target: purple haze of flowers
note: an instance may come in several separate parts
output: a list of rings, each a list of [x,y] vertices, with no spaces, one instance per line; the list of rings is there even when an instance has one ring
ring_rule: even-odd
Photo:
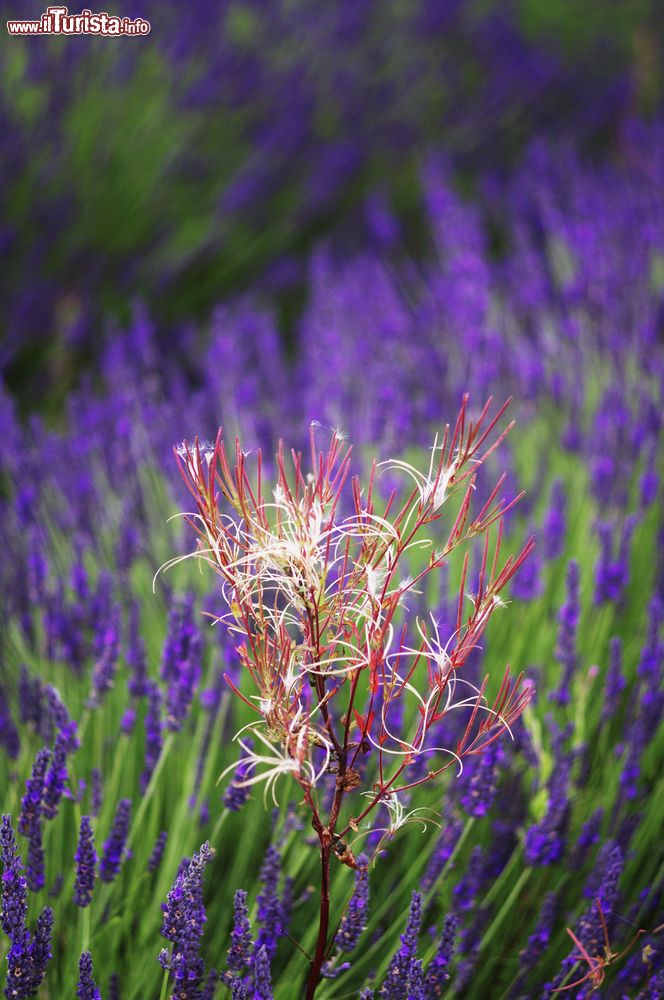
[[[181,602],[176,602],[171,609],[168,632],[162,655],[161,677],[169,684],[166,700],[166,726],[173,731],[178,731],[187,715],[200,680],[202,664],[202,638],[194,620],[194,597],[190,594]]]
[[[40,725],[44,711],[42,686],[38,677],[32,678],[26,665],[22,664],[20,668],[20,676],[18,689],[19,699],[19,717],[22,724],[32,723],[36,731],[40,732]]]
[[[590,849],[599,842],[601,826],[604,814],[604,810],[600,807],[593,814],[582,826],[573,852],[570,859],[570,867],[573,869],[579,869],[584,865],[587,859]]]
[[[359,996],[361,1000],[374,1000],[374,991],[369,987],[365,987],[361,992]]]
[[[122,733],[129,736],[133,730],[137,716],[137,712],[134,706],[130,705],[123,714],[120,721],[120,728]]]
[[[553,700],[562,705],[568,704],[570,700],[570,686],[578,665],[578,656],[576,647],[578,626],[580,615],[580,601],[579,590],[580,578],[578,562],[573,560],[568,563],[567,578],[567,598],[560,610],[558,617],[559,624],[558,639],[555,653],[556,657],[562,668],[562,675],[558,689],[551,696]]]
[[[97,817],[101,811],[103,791],[101,771],[97,768],[93,768],[91,774],[91,798],[92,816]]]
[[[4,747],[5,751],[10,759],[15,760],[18,756],[20,752],[20,739],[18,730],[12,717],[4,690],[0,689],[0,746]]]
[[[94,667],[92,679],[92,690],[88,703],[89,707],[95,708],[99,707],[105,695],[113,686],[115,673],[117,669],[120,643],[120,605],[114,605],[108,618],[103,624],[103,630],[96,643],[97,647],[101,647]]]
[[[76,995],[79,1000],[102,1000],[100,991],[98,989],[93,976],[93,967],[92,958],[90,952],[85,952],[81,954],[79,962],[79,980],[77,986]]]
[[[262,945],[257,952],[254,965],[254,996],[255,1000],[273,1000],[273,996],[270,969],[270,958],[266,947]]]
[[[648,610],[648,622],[646,640],[642,649],[637,671],[639,677],[658,686],[661,680],[662,668],[664,661],[664,641],[660,637],[662,626],[664,622],[664,601],[656,594],[650,602]]]
[[[193,594],[187,594],[184,598],[174,601],[169,612],[167,634],[162,653],[162,659],[160,672],[162,680],[169,683],[177,681],[180,671],[180,664],[188,660],[193,652],[196,656],[200,656],[200,650],[201,638],[194,621],[194,603],[195,599]]]
[[[252,955],[252,942],[251,929],[246,901],[247,895],[244,890],[237,890],[234,899],[234,909],[233,924],[231,932],[231,943],[227,953],[227,964],[229,969],[239,974],[250,966]]]
[[[520,572],[514,577],[511,583],[511,595],[515,600],[526,601],[534,600],[543,593],[543,582],[542,578],[543,564],[538,548],[535,548],[522,567]],[[528,537],[534,534],[532,527],[528,533]]]
[[[74,753],[80,746],[77,731],[77,724],[69,715],[68,711],[56,689],[51,685],[46,685],[45,694],[48,714],[57,731],[62,732],[67,740],[67,750],[69,754]]]
[[[552,486],[550,505],[544,517],[543,524],[543,551],[546,558],[551,559],[557,558],[564,552],[567,523],[567,501],[565,487],[561,480],[556,480]]]
[[[470,853],[466,873],[457,883],[454,888],[454,896],[455,906],[462,912],[470,911],[475,905],[477,896],[482,880],[484,865],[484,851],[480,845],[476,845]]]
[[[76,874],[74,896],[74,902],[81,908],[87,907],[91,902],[96,870],[97,857],[95,849],[90,817],[83,816],[81,820],[78,845],[75,856],[76,866]]]
[[[413,891],[405,931],[401,938],[401,946],[391,960],[379,995],[387,1000],[397,1000],[410,995],[411,985],[411,979],[415,979],[416,987],[421,979],[421,965],[416,957],[422,914],[422,898],[419,892]]]
[[[108,1000],[120,1000],[121,996],[120,989],[120,979],[118,973],[113,973],[110,978],[109,983],[109,987]]]
[[[141,792],[145,792],[160,755],[163,744],[161,713],[162,698],[160,690],[157,684],[151,681],[148,685],[148,706],[144,721],[145,731],[145,748],[144,767],[140,779]]]
[[[438,838],[437,844],[432,854],[421,882],[421,887],[424,892],[428,892],[434,885],[451,857],[463,828],[463,823],[457,819],[452,819],[444,828]]]
[[[133,601],[130,607],[126,659],[130,674],[127,685],[130,693],[136,697],[141,697],[146,693],[148,676],[147,667],[147,655],[144,641],[140,632],[140,609],[138,601]]]
[[[131,800],[124,798],[118,803],[110,835],[104,844],[102,857],[99,866],[99,878],[105,882],[111,882],[119,875],[127,838],[129,831],[131,811]]]
[[[45,783],[46,771],[51,755],[49,750],[44,748],[37,752],[30,777],[26,783],[26,792],[22,799],[18,829],[28,840],[27,882],[31,890],[36,892],[44,886],[45,880],[41,814]]]
[[[424,984],[425,996],[435,998],[441,996],[447,987],[451,977],[450,966],[454,950],[458,924],[456,916],[452,914],[447,914],[444,920],[442,932],[436,953],[427,968]]]
[[[610,640],[609,649],[609,665],[607,670],[602,711],[602,717],[605,722],[614,716],[620,704],[622,694],[627,684],[622,668],[622,640],[616,636]]]
[[[529,937],[526,947],[520,954],[520,964],[526,970],[534,966],[547,949],[550,940],[558,902],[558,893],[549,891],[545,897],[541,907],[539,917],[533,933]]]
[[[629,579],[629,566],[630,544],[637,520],[634,516],[629,516],[624,522],[617,554],[614,558],[614,526],[607,522],[601,522],[596,527],[600,542],[600,556],[595,569],[595,583],[594,602],[599,605],[605,602],[620,602]]]
[[[206,865],[213,859],[214,851],[206,841],[178,874],[167,897],[167,902],[161,906],[164,914],[161,930],[161,935],[173,944],[170,954],[166,948],[159,955],[160,964],[171,973],[179,987],[184,998],[198,996],[198,989],[204,974],[204,964],[199,952],[205,924],[207,918],[203,898],[203,877]]]
[[[497,787],[497,772],[502,753],[497,742],[493,741],[487,748],[483,755],[476,761],[469,779],[460,793],[460,804],[468,816],[479,818],[487,814],[493,803]]]
[[[569,817],[569,808],[568,787],[570,772],[570,759],[560,754],[558,758],[549,785],[549,796],[547,812],[541,821],[533,825],[526,831],[524,853],[526,862],[533,867],[545,866],[559,861],[563,856],[566,840]]]
[[[166,831],[161,831],[158,836],[150,856],[147,867],[150,872],[154,872],[157,871],[161,863],[168,836]]]
[[[282,921],[282,908],[278,892],[281,862],[279,851],[273,845],[269,845],[266,852],[259,876],[262,888],[257,898],[257,918],[259,925],[255,946],[255,955],[264,947],[270,960],[274,957],[277,947],[277,941],[283,932]]]
[[[250,786],[242,786],[241,782],[247,778],[248,774],[248,764],[249,756],[244,750],[238,763],[233,779],[225,790],[223,798],[223,803],[226,808],[232,811],[239,811],[249,798],[250,792]],[[253,742],[249,736],[243,741],[249,749],[253,749]]]
[[[65,785],[68,779],[67,762],[67,757],[69,742],[69,737],[65,732],[59,731],[56,735],[52,762],[46,775],[42,808],[42,812],[47,819],[52,819],[57,815],[59,803],[65,789]]]
[[[343,917],[334,944],[342,951],[347,953],[354,950],[366,926],[369,902],[368,859],[366,855],[362,854],[357,857],[358,870],[356,874],[354,891]]]

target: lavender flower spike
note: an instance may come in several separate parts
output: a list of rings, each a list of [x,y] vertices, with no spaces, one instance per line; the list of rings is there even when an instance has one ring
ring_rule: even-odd
[[[43,815],[48,819],[53,819],[57,814],[60,800],[63,794],[68,776],[66,764],[67,756],[70,740],[69,734],[59,730],[56,736],[52,763],[45,777],[45,784],[42,808]]]
[[[162,907],[164,915],[160,934],[173,944],[170,955],[167,949],[163,949],[159,956],[159,962],[179,982],[186,981],[193,996],[204,975],[204,964],[199,955],[204,926],[207,918],[203,901],[203,876],[206,865],[214,857],[214,852],[207,841],[180,870]]]
[[[362,933],[365,929],[368,911],[369,895],[368,873],[366,867],[369,859],[364,855],[359,855],[357,860],[358,866],[355,883],[355,889],[340,925],[335,942],[336,946],[343,952],[350,952],[354,950]]]
[[[27,875],[28,886],[35,892],[43,887],[45,882],[41,816],[47,766],[50,759],[50,751],[44,748],[38,751],[33,766],[31,776],[26,783],[26,791],[21,803],[21,812],[19,820],[19,830],[29,841]]]
[[[401,947],[393,957],[391,961],[379,995],[387,1000],[396,1000],[410,995],[411,977],[416,981],[414,985],[422,990],[417,981],[421,979],[421,965],[417,959],[416,954],[422,914],[422,898],[420,893],[413,891],[405,933],[401,937]]]
[[[234,899],[234,914],[233,927],[231,933],[231,944],[227,953],[227,962],[228,968],[237,973],[249,967],[251,960],[252,942],[251,931],[246,900],[247,894],[242,890],[237,890]]]
[[[270,971],[270,960],[265,945],[259,949],[256,956],[254,968],[254,996],[255,1000],[273,1000],[273,996]]]
[[[23,873],[23,866],[18,853],[18,848],[12,827],[11,818],[8,814],[4,814],[0,828],[0,846],[2,853],[3,873],[2,882],[2,906],[0,914],[0,919],[3,932],[11,939],[24,930],[27,913],[27,883]]]
[[[93,967],[91,955],[88,951],[81,954],[79,962],[79,981],[77,986],[76,995],[79,1000],[101,1000],[101,995],[97,987],[93,977]]]
[[[76,874],[74,900],[77,906],[85,907],[90,904],[93,890],[97,857],[95,850],[90,818],[84,815],[81,820],[78,848],[75,855],[76,865]]]
[[[247,769],[248,757],[244,752],[240,759],[233,779],[225,790],[223,798],[223,803],[226,808],[232,811],[239,811],[249,798],[250,790],[249,786],[243,786],[242,783],[247,777]],[[249,736],[244,741],[247,746],[251,749],[253,748],[253,742]]]
[[[119,875],[126,842],[129,831],[131,806],[131,799],[121,799],[118,805],[111,832],[104,845],[102,858],[99,867],[99,878],[105,882],[111,882]]]

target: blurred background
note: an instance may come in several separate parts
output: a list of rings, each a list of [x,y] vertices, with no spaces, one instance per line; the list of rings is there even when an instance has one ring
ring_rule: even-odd
[[[196,384],[198,357],[211,336],[211,320],[219,303],[231,306],[251,294],[253,308],[269,315],[280,359],[289,369],[305,350],[302,321],[317,281],[311,258],[323,250],[338,263],[368,251],[381,260],[419,262],[431,257],[431,229],[424,172],[434,156],[450,190],[473,204],[490,263],[504,260],[513,238],[506,186],[534,149],[540,151],[527,173],[546,170],[542,158],[555,148],[591,163],[617,163],[652,152],[653,135],[636,136],[636,124],[655,121],[661,105],[662,5],[652,0],[581,0],[345,0],[313,5],[291,0],[233,0],[224,3],[135,0],[117,13],[148,18],[153,31],[143,38],[44,37],[2,39],[0,184],[1,312],[0,372],[23,413],[37,409],[56,419],[68,394],[96,364],[115,331],[129,328],[139,309],[161,350]],[[41,16],[43,2],[2,2],[2,18]],[[247,340],[242,323],[231,339]]]

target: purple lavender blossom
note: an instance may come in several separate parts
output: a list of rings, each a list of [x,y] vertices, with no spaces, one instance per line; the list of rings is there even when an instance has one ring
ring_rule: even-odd
[[[606,677],[604,700],[602,707],[602,719],[606,721],[614,716],[620,704],[622,694],[627,684],[622,668],[622,640],[616,636],[611,639],[609,646],[609,664]]]
[[[524,601],[534,600],[542,595],[544,585],[542,577],[543,567],[543,561],[536,547],[511,583],[511,595],[515,600]],[[528,538],[536,533],[531,525],[528,531]]]
[[[44,978],[48,963],[52,956],[51,950],[54,921],[54,913],[51,907],[45,906],[42,910],[37,920],[35,935],[30,950],[30,967],[29,978],[23,984],[23,988],[27,991],[23,994],[26,998],[36,993]],[[20,996],[20,994],[12,994],[13,995]]]
[[[41,816],[47,766],[51,756],[49,750],[44,748],[37,753],[33,766],[31,776],[26,783],[26,792],[22,799],[19,823],[19,832],[28,838],[28,852],[27,879],[30,889],[36,892],[45,885],[44,856],[42,841],[42,827]]]
[[[87,704],[93,708],[98,708],[106,694],[113,687],[115,673],[117,669],[120,643],[120,605],[115,605],[112,609],[110,615],[103,624],[101,633],[96,638],[95,644],[98,651],[92,679],[92,690]]]
[[[81,820],[78,845],[75,856],[76,870],[74,901],[79,907],[86,907],[90,905],[95,880],[97,857],[95,849],[90,817],[83,816]]]
[[[100,769],[93,767],[91,774],[91,811],[94,818],[98,817],[102,806],[103,792],[102,777]]]
[[[242,979],[237,978],[232,980],[230,984],[232,1000],[248,1000],[249,996],[248,988]]]
[[[204,974],[204,963],[199,954],[205,923],[207,919],[203,898],[203,877],[206,865],[213,859],[214,851],[206,841],[177,875],[162,910],[164,914],[161,930],[162,936],[172,943],[171,952],[164,948],[159,957],[160,965],[169,971],[175,980],[186,992],[187,997],[196,995]]]
[[[411,979],[421,990],[422,972],[421,964],[417,959],[416,955],[422,914],[422,898],[419,892],[414,891],[412,895],[408,918],[404,934],[401,937],[401,946],[391,960],[379,995],[387,1000],[396,1000],[410,995],[411,985]]]
[[[614,526],[607,522],[601,522],[596,527],[600,542],[600,557],[595,570],[595,585],[594,602],[599,605],[605,602],[621,602],[626,585],[629,581],[629,556],[631,539],[637,520],[634,516],[626,518],[622,529],[617,556],[614,559]]]
[[[2,905],[0,913],[0,919],[3,932],[11,939],[23,932],[27,915],[27,882],[23,873],[23,868],[14,834],[10,815],[3,814],[0,829],[0,845],[2,852],[3,873],[2,882]]]
[[[0,686],[0,744],[4,749],[7,755],[11,760],[15,760],[18,756],[20,752],[20,736],[11,714],[4,690]]]
[[[93,977],[93,967],[91,954],[88,951],[81,954],[79,962],[79,980],[77,986],[76,995],[79,1000],[102,1000],[101,995],[97,987]]]
[[[148,670],[147,665],[147,655],[144,641],[140,631],[140,607],[138,601],[132,601],[129,612],[128,637],[126,655],[126,660],[130,675],[127,686],[131,694],[135,697],[140,697],[147,693]]]
[[[234,899],[234,907],[233,926],[231,932],[231,943],[227,953],[227,964],[229,969],[237,973],[241,973],[250,966],[252,954],[252,944],[251,929],[246,901],[247,895],[244,890],[237,890]]]
[[[440,997],[446,989],[451,978],[450,967],[454,949],[458,925],[458,921],[455,915],[449,913],[444,920],[442,932],[436,953],[427,968],[424,982],[425,996],[434,998]]]
[[[255,1000],[273,1000],[273,996],[270,969],[270,958],[266,947],[262,945],[257,952],[254,964],[254,996]]]
[[[68,779],[67,758],[69,743],[69,738],[67,732],[59,731],[56,735],[52,763],[45,777],[45,783],[42,810],[43,815],[48,819],[52,819],[57,815],[59,803],[65,789],[65,785]]]
[[[481,817],[487,814],[491,807],[497,790],[498,766],[504,755],[497,741],[493,741],[487,748],[480,758],[476,760],[469,779],[462,788],[459,801],[461,806],[469,817]]]
[[[539,917],[533,933],[529,937],[526,947],[520,954],[520,962],[522,967],[527,970],[535,966],[548,947],[558,904],[558,893],[549,891],[545,897],[541,907]]]
[[[650,602],[648,609],[648,622],[646,640],[642,649],[637,671],[640,678],[658,686],[662,676],[662,668],[664,664],[664,639],[660,638],[662,627],[664,623],[664,601],[656,594]]]
[[[148,707],[145,717],[145,751],[144,768],[140,778],[141,791],[145,792],[160,755],[163,744],[161,713],[162,699],[160,690],[157,684],[151,681],[148,685]]]
[[[452,819],[442,830],[428,863],[421,885],[423,891],[428,892],[434,885],[451,857],[463,828],[463,823],[457,819]]]
[[[564,852],[569,821],[569,804],[568,791],[571,763],[568,757],[559,755],[549,785],[549,795],[547,811],[542,820],[528,828],[526,832],[524,853],[527,864],[537,867],[550,865],[560,860]]]
[[[455,907],[462,912],[470,911],[476,904],[479,887],[481,882],[484,863],[484,851],[480,845],[475,845],[470,854],[465,874],[457,883],[454,888],[454,895]]]
[[[546,558],[551,560],[559,557],[564,552],[567,523],[566,511],[567,503],[565,487],[561,480],[556,480],[552,488],[550,505],[544,517],[543,524],[543,551]]]
[[[73,754],[80,746],[77,731],[77,724],[70,716],[66,707],[56,689],[51,685],[47,685],[44,691],[48,715],[57,731],[62,732],[67,740],[67,754]]]
[[[131,799],[123,799],[118,803],[110,835],[104,844],[103,851],[99,866],[99,878],[105,882],[111,882],[119,875],[127,838],[129,831],[131,811]]]
[[[133,730],[137,716],[137,711],[134,705],[130,705],[124,712],[120,721],[120,730],[125,735],[130,735]]]
[[[357,857],[358,869],[356,873],[354,891],[343,917],[334,944],[343,952],[347,953],[354,950],[366,926],[369,902],[368,859],[366,855],[362,854]]]
[[[166,831],[161,831],[158,836],[151,853],[147,866],[149,871],[153,872],[157,871],[161,863],[168,836]]]
[[[553,700],[562,705],[568,704],[570,700],[570,685],[576,672],[578,664],[577,641],[577,632],[580,615],[580,604],[579,589],[580,577],[578,563],[573,560],[568,563],[567,578],[567,601],[561,608],[558,616],[559,624],[558,641],[556,649],[556,657],[562,668],[562,675],[558,689],[551,696]]]
[[[600,831],[602,822],[604,815],[604,810],[599,807],[583,825],[579,833],[575,847],[569,862],[571,869],[580,869],[585,863],[591,848],[599,842]]]
[[[120,978],[117,973],[113,973],[109,980],[109,987],[108,1000],[120,1000],[121,995],[120,988]]]
[[[266,852],[259,876],[262,888],[257,898],[257,917],[259,928],[255,945],[255,955],[264,947],[266,951],[268,959],[272,959],[276,953],[277,941],[283,931],[282,922],[282,909],[278,891],[281,862],[279,851],[273,845],[269,845]]]
[[[237,813],[244,805],[250,796],[250,787],[240,785],[248,777],[248,765],[249,755],[243,750],[238,763],[233,779],[225,790],[223,798],[223,803],[226,808]],[[253,742],[249,736],[244,742],[250,750],[253,748]]]

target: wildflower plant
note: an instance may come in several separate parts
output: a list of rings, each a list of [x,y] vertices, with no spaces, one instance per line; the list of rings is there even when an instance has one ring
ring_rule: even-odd
[[[518,719],[533,693],[506,669],[493,702],[487,700],[488,677],[477,687],[461,674],[501,601],[500,593],[533,549],[529,541],[518,555],[500,561],[504,516],[520,497],[507,502],[500,495],[506,477],[500,477],[477,513],[471,512],[479,467],[497,449],[513,425],[498,429],[508,402],[492,413],[491,398],[474,420],[465,395],[455,423],[435,439],[426,472],[400,459],[372,464],[366,482],[350,474],[351,449],[334,430],[326,451],[317,450],[316,425],[311,425],[309,472],[300,453],[278,446],[275,488],[268,494],[261,451],[257,451],[254,472],[237,439],[233,464],[229,461],[221,429],[213,446],[183,444],[175,455],[196,507],[185,516],[199,538],[195,554],[218,573],[227,611],[218,618],[237,639],[236,650],[249,681],[226,680],[256,717],[236,736],[242,750],[243,773],[233,779],[239,788],[265,782],[275,801],[278,778],[289,774],[299,785],[318,840],[321,866],[319,931],[306,993],[312,998],[334,941],[330,931],[330,873],[332,857],[354,869],[359,865],[345,838],[366,831],[378,806],[386,806],[392,819],[388,833],[414,817],[403,808],[409,791],[485,750]],[[461,564],[455,625],[448,636],[435,620],[409,615],[408,600],[415,593],[422,593],[430,574],[448,565],[455,550],[478,537],[482,544],[479,571],[472,585],[467,550]],[[402,496],[395,488],[382,505],[378,499],[377,477],[386,472],[404,475],[408,485]],[[439,523],[451,504],[455,509],[439,545],[422,535]],[[445,719],[465,712],[465,723],[451,744],[445,744]],[[426,556],[410,574],[414,553]],[[331,796],[323,794],[333,776]]]

